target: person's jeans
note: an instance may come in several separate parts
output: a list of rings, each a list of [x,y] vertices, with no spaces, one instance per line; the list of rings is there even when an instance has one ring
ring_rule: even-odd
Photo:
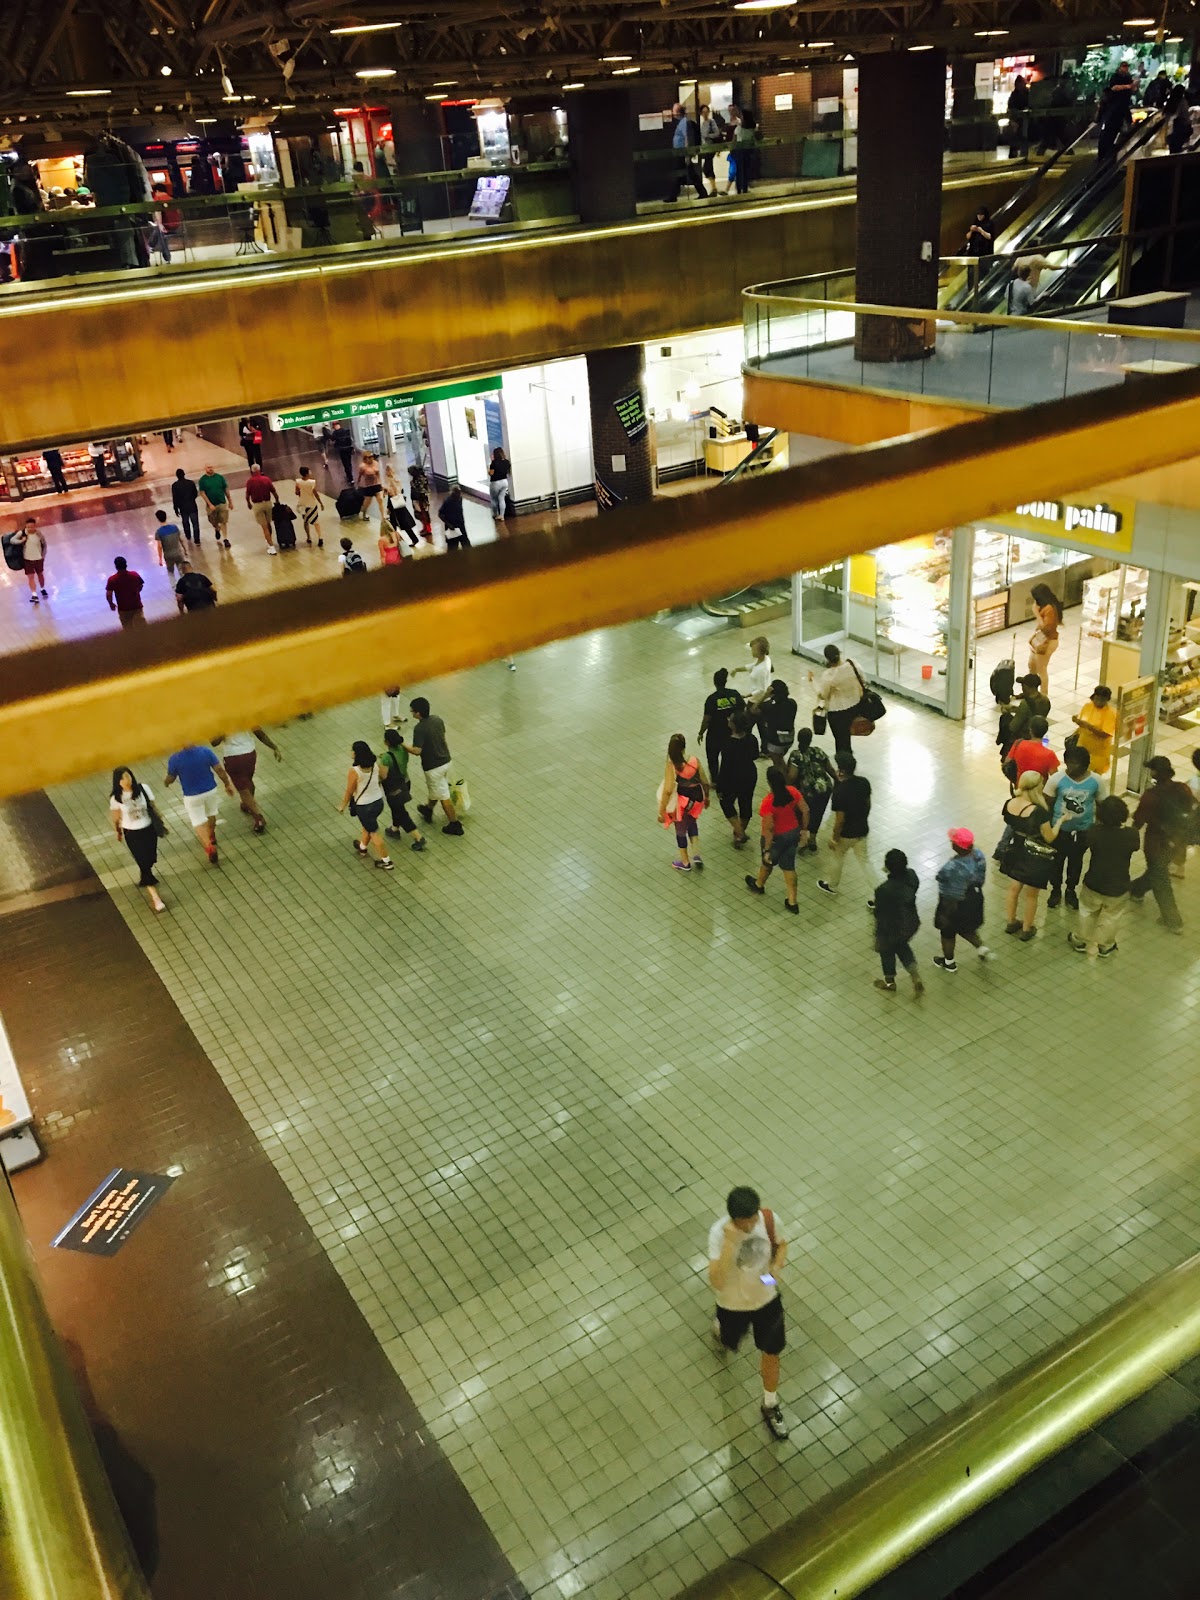
[[[193,504],[191,507],[182,507],[179,513],[185,537],[199,542],[200,534],[198,506]]]
[[[489,491],[493,518],[500,519],[504,517],[506,498],[509,492],[510,482],[507,478],[497,480],[495,479],[489,481]]]
[[[827,711],[828,730],[834,741],[835,751],[852,752],[852,743],[850,729],[858,709],[854,707],[847,710]]]
[[[808,828],[810,844],[815,844],[817,834],[829,804],[831,797],[830,792],[818,794],[804,794],[809,810],[809,824]]]
[[[895,980],[897,968],[897,960],[907,971],[912,969],[917,965],[909,942],[905,940],[894,943],[884,943],[879,951],[884,979],[890,982]]]
[[[1130,891],[1132,898],[1140,901],[1149,892],[1153,892],[1162,922],[1169,927],[1177,929],[1183,926],[1182,919],[1177,906],[1169,873],[1170,861],[1169,854],[1146,855],[1146,872],[1132,883]]]
[[[385,790],[385,797],[387,801],[391,818],[391,826],[400,830],[407,834],[412,834],[420,831],[408,810],[405,801],[394,795],[387,794]]]
[[[851,852],[855,855],[869,888],[873,888],[867,841],[866,837],[849,839],[843,838],[835,845],[831,846],[831,861],[825,881],[834,889],[839,885],[846,856]]]
[[[1106,896],[1088,888],[1085,883],[1079,890],[1080,907],[1078,929],[1080,938],[1086,943],[1088,956],[1096,956],[1100,948],[1115,946],[1118,928],[1126,903],[1126,896]]]
[[[1087,847],[1085,834],[1080,831],[1062,831],[1055,842],[1055,855],[1051,873],[1051,887],[1060,892],[1063,885],[1064,866],[1066,873],[1066,891],[1069,895],[1075,892],[1079,883]]]
[[[169,264],[171,260],[171,252],[169,238],[162,225],[156,223],[151,225],[148,236],[148,248],[159,253],[164,263]]]

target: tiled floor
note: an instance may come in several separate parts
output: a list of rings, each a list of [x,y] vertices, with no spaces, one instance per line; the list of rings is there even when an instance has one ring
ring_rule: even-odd
[[[206,867],[171,795],[162,874],[171,914],[152,919],[109,830],[103,780],[70,785],[53,797],[525,1583],[539,1596],[665,1597],[1193,1248],[1197,1202],[1194,1016],[1200,1001],[1200,894],[1195,866],[1180,894],[1189,932],[1175,941],[1156,926],[1152,907],[1128,912],[1117,960],[1095,968],[1070,953],[1059,910],[1029,947],[1003,938],[996,883],[987,910],[998,961],[930,979],[925,1001],[878,995],[864,887],[850,868],[834,903],[815,892],[816,860],[803,864],[800,919],[783,917],[780,888],[754,901],[718,813],[704,817],[707,871],[680,881],[652,807],[668,734],[695,731],[712,669],[742,659],[741,634],[696,632],[670,618],[597,633],[426,685],[475,800],[464,839],[433,835],[422,857],[400,849],[392,877],[362,869],[336,813],[350,740],[380,734],[372,701],[277,730],[285,762],[261,772],[268,833],[256,839],[227,803],[219,872]],[[933,955],[931,880],[950,825],[972,825],[990,846],[1002,799],[990,726],[958,725],[898,702],[860,755],[878,796],[872,850],[904,846],[923,878],[921,960]],[[792,1329],[781,1392],[797,1423],[789,1444],[772,1445],[758,1423],[755,1363],[745,1354],[722,1363],[709,1346],[703,1238],[733,1181],[755,1182],[793,1242],[785,1284]],[[808,706],[807,669],[787,656],[776,626],[777,663]]]

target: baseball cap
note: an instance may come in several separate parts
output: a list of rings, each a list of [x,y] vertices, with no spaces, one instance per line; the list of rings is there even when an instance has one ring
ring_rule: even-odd
[[[951,843],[957,848],[966,850],[973,848],[975,842],[973,833],[969,830],[964,828],[949,829],[948,836]]]

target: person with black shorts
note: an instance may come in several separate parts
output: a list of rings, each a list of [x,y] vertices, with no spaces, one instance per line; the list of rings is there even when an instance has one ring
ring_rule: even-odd
[[[759,743],[752,730],[753,722],[749,713],[743,710],[733,713],[731,735],[719,749],[719,769],[713,774],[722,811],[732,826],[734,847],[743,848],[747,841],[747,824],[753,813],[754,797],[758,776],[756,763],[759,753]]]
[[[708,1241],[708,1277],[717,1299],[713,1333],[723,1350],[737,1350],[746,1332],[751,1330],[759,1356],[764,1391],[760,1412],[767,1427],[775,1439],[787,1439],[789,1431],[778,1400],[780,1357],[786,1342],[785,1317],[776,1277],[786,1261],[787,1246],[772,1212],[762,1209],[756,1191],[741,1185],[727,1195],[727,1216],[718,1217],[710,1229]]]

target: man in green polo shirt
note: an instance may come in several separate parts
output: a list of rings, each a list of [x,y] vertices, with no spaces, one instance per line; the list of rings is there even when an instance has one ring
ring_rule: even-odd
[[[197,486],[206,507],[208,519],[215,532],[218,543],[230,548],[227,532],[229,513],[228,481],[211,465],[206,465],[203,474],[197,481]]]

